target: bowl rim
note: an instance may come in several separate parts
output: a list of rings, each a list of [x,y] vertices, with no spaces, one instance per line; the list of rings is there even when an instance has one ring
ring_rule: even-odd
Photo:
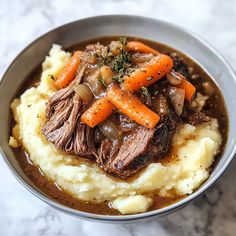
[[[24,181],[22,177],[18,175],[18,174],[8,160],[7,156],[5,155],[1,142],[0,145],[0,152],[2,155],[5,162],[15,178],[29,191],[44,202],[61,211],[65,213],[71,214],[79,218],[90,220],[94,220],[98,222],[104,222],[117,223],[138,221],[144,219],[148,218],[152,218],[156,216],[161,216],[173,212],[189,203],[196,198],[202,194],[217,181],[227,168],[234,157],[236,152],[236,144],[225,162],[212,179],[208,182],[201,186],[191,194],[176,202],[170,205],[159,209],[146,212],[142,213],[127,215],[101,215],[82,211],[71,208],[57,202],[44,195],[32,187]],[[232,67],[222,55],[210,44],[204,40],[196,34],[182,27],[169,22],[153,18],[143,16],[139,15],[119,14],[115,14],[113,15],[97,15],[80,19],[78,20],[72,21],[54,28],[50,30],[38,37],[30,43],[22,50],[15,57],[5,70],[0,81],[0,88],[4,80],[7,79],[7,73],[11,68],[14,63],[18,60],[25,51],[42,38],[54,31],[56,31],[62,28],[67,27],[71,24],[78,22],[85,22],[89,20],[95,20],[99,18],[103,18],[107,20],[110,18],[126,18],[141,19],[147,21],[153,21],[160,24],[161,23],[174,28],[196,39],[218,57],[222,63],[223,63],[236,83],[236,76]]]

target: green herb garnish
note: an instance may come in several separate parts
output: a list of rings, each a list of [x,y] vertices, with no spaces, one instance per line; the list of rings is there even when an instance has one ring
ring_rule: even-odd
[[[149,92],[147,87],[142,86],[141,88],[142,92],[142,95],[148,98],[151,98],[151,96]]]
[[[125,37],[120,37],[120,39],[119,40],[121,44],[125,47],[127,46],[127,38]]]
[[[119,83],[122,83],[123,81],[122,76],[119,76],[119,75],[115,77],[112,77],[112,81]]]
[[[103,55],[96,55],[100,62],[99,62],[98,66],[99,68],[105,65],[106,65],[110,66],[113,72],[115,72],[115,76],[111,79],[115,82],[119,83],[123,82],[123,78],[125,74],[127,68],[129,68],[132,64],[131,57],[131,53],[125,50],[125,46],[127,45],[127,39],[124,37],[120,38],[120,40],[122,44],[123,46],[124,47],[119,49],[119,53],[116,56],[111,53],[109,47],[108,47]]]
[[[96,54],[96,56],[100,61],[98,65],[99,68],[105,65],[108,65],[113,59],[114,58],[111,52],[110,53],[110,49],[107,47],[104,55],[100,54]]]
[[[98,80],[105,88],[107,87],[107,83],[105,81],[101,76]]]
[[[130,67],[132,64],[131,58],[131,54],[127,51],[123,49],[120,49],[119,52],[120,53],[116,56],[112,62],[111,67],[112,69],[117,75],[112,78],[113,81],[116,82],[121,83],[123,82],[123,78],[125,74],[126,69]]]
[[[120,73],[124,73],[125,70],[130,66],[132,62],[131,61],[131,54],[127,51],[123,49],[122,50],[121,48],[119,53],[112,62],[112,70],[115,72]]]

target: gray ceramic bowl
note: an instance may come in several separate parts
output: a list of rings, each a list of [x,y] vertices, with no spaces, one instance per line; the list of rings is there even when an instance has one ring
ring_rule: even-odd
[[[236,98],[236,78],[232,69],[229,65],[212,47],[195,35],[171,24],[157,20],[137,16],[117,15],[111,16],[99,16],[76,21],[57,28],[42,36],[33,42],[19,54],[6,71],[2,79],[0,87],[0,140],[2,155],[13,174],[30,192],[45,202],[61,211],[80,218],[113,223],[132,222],[148,220],[159,217],[182,207],[204,192],[207,189],[220,177],[234,156],[236,149],[236,108],[235,104]],[[64,47],[68,47],[82,41],[103,36],[110,36],[112,35],[122,35],[133,36],[150,39],[156,41],[169,45],[183,52],[201,65],[217,83],[223,93],[229,114],[229,138],[223,155],[211,174],[209,179],[198,189],[192,194],[180,201],[174,204],[161,209],[145,213],[125,216],[111,216],[97,215],[83,212],[66,207],[52,200],[35,186],[31,182],[20,169],[18,164],[14,157],[11,149],[8,144],[10,128],[9,124],[10,112],[9,106],[16,93],[29,73],[34,70],[35,67],[41,63],[53,43],[59,43]]]

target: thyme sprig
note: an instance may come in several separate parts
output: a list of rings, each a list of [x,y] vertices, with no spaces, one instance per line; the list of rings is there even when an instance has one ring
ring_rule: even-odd
[[[123,79],[121,75],[117,75],[119,76],[112,77],[112,81],[118,83],[122,83],[123,81]]]
[[[123,79],[122,79],[125,74],[126,70],[132,65],[131,56],[130,52],[129,52],[122,48],[122,49],[119,50],[119,54],[116,56],[112,62],[112,68],[113,72],[117,73],[117,76],[114,77],[113,80],[119,83],[123,82]]]
[[[97,80],[106,88],[108,86],[104,79],[101,77]]]
[[[120,49],[119,53],[114,59],[112,62],[112,70],[115,72],[120,73],[124,73],[127,68],[130,67],[131,63],[132,63],[131,60],[131,54],[127,51],[123,49]]]
[[[104,51],[104,55],[100,54],[96,54],[96,56],[100,61],[98,65],[99,68],[105,65],[109,65],[114,58],[114,57],[110,51],[109,47],[107,47],[105,53]]]
[[[127,38],[125,37],[120,37],[119,42],[120,40],[120,42],[123,46],[124,47],[128,46],[127,45]]]
[[[148,98],[151,98],[151,96],[147,87],[143,86],[141,87],[142,95]]]
[[[111,66],[112,71],[115,72],[116,75],[112,78],[113,81],[119,83],[123,82],[123,78],[127,69],[127,68],[131,67],[132,63],[131,58],[131,54],[130,52],[125,50],[127,44],[127,40],[126,37],[121,37],[119,40],[121,43],[123,47],[119,49],[119,53],[117,55],[113,55],[110,51],[109,47],[107,47],[105,53],[102,55],[96,55],[99,60],[100,60],[99,65],[98,63],[99,68],[105,65],[110,66]]]

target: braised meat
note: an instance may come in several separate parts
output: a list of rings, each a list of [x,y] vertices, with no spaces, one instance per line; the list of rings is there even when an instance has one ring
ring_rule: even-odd
[[[191,74],[188,67],[177,55],[172,53],[162,54],[145,46],[142,50],[138,51],[140,43],[132,42],[127,44],[126,39],[118,41],[112,41],[109,45],[95,44],[87,45],[83,52],[78,51],[72,55],[73,63],[69,62],[63,76],[71,81],[68,86],[59,90],[51,97],[46,105],[46,117],[47,121],[43,129],[44,136],[58,149],[65,152],[94,160],[99,167],[109,174],[125,179],[131,176],[152,162],[156,162],[167,155],[172,147],[172,139],[178,127],[185,123],[196,125],[207,122],[211,119],[200,111],[190,107],[191,102],[195,99],[196,89],[191,83]]]
[[[102,147],[99,153],[103,160],[107,160],[107,162],[101,165],[104,170],[117,176],[124,178],[128,177],[139,170],[141,168],[148,163],[149,160],[144,161],[136,164],[134,164],[136,159],[138,159],[146,153],[148,149],[149,144],[150,144],[155,132],[153,129],[148,129],[144,127],[139,127],[136,131],[132,133],[127,140],[122,143],[117,150],[115,155],[113,150],[114,146],[110,145],[112,148],[106,147]],[[102,142],[107,142],[106,140]]]
[[[87,104],[83,104],[83,99],[75,91],[76,86],[80,84],[82,80],[90,78],[91,74],[95,73],[93,68],[90,67],[89,61],[92,54],[82,54],[82,61],[78,67],[75,80],[72,81],[67,87],[60,90],[53,95],[49,100],[46,107],[46,114],[47,122],[44,128],[43,127],[43,132],[48,140],[54,144],[57,149],[64,151],[68,153],[73,154],[80,156],[89,158],[93,158],[97,156],[97,151],[95,147],[94,136],[94,130],[84,124],[80,121],[80,117],[85,109],[86,105]]]
[[[173,136],[179,123],[179,119],[175,116],[166,118],[166,122],[159,125],[156,130],[152,129],[148,129],[144,127],[140,126],[129,136],[119,145],[116,141],[115,143],[108,140],[107,139],[103,141],[99,150],[98,159],[98,163],[105,171],[121,178],[126,178],[132,175],[142,168],[146,166],[148,163],[157,161],[165,155],[170,149]]]
[[[82,124],[79,118],[84,110],[84,105],[82,105],[82,100],[74,91],[74,87],[78,81],[73,81],[69,86],[65,88],[60,90],[52,96],[47,104],[46,110],[46,114],[47,122],[44,128],[43,127],[43,132],[47,139],[54,144],[57,149],[73,154],[86,157],[92,158],[97,155],[94,140],[94,130],[84,124]]]

